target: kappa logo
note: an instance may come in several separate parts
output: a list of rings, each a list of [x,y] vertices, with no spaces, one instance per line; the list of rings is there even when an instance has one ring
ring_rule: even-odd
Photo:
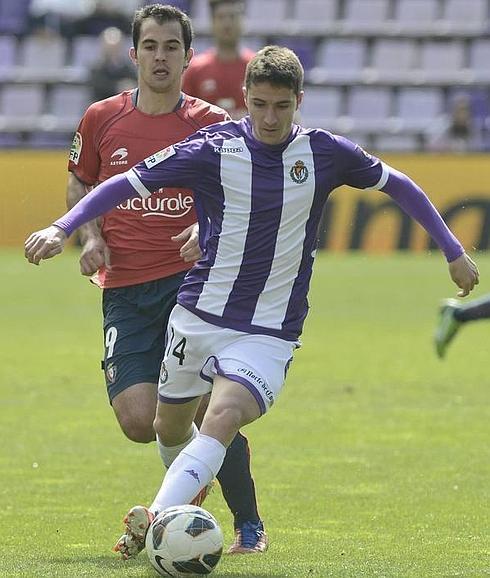
[[[214,151],[215,153],[224,154],[235,154],[240,153],[244,151],[244,147],[214,147]]]
[[[112,153],[111,158],[112,159],[110,163],[111,166],[118,165],[127,165],[129,161],[125,160],[128,155],[128,151],[126,147],[121,147],[116,150]]]
[[[293,166],[290,171],[290,176],[293,181],[299,184],[304,183],[308,178],[309,172],[303,161],[297,160]]]
[[[200,479],[198,474],[195,470],[191,469],[189,470],[184,470],[186,474],[187,473],[192,477],[199,483],[200,483]]]

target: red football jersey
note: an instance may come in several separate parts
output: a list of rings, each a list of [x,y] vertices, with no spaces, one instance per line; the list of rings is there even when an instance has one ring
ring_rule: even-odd
[[[246,66],[254,56],[254,52],[248,49],[243,49],[236,60],[229,61],[219,60],[215,49],[211,49],[201,54],[194,56],[188,69],[184,74],[183,89],[186,93],[215,104],[228,111],[233,118],[238,119],[246,114],[242,89],[244,82]]]
[[[123,172],[153,153],[186,138],[204,126],[229,119],[228,113],[202,100],[184,95],[180,108],[168,114],[149,115],[142,112],[134,105],[135,91],[127,91],[113,97],[94,103],[88,108],[79,125],[71,148],[68,169],[87,185],[96,185],[112,176]],[[99,281],[106,288],[132,285],[169,276],[189,268],[190,264],[183,261],[179,254],[180,247],[170,239],[196,221],[191,190],[182,188],[163,188],[145,200],[139,198],[131,199],[104,215],[102,221],[102,234],[110,250],[110,268],[99,272]]]

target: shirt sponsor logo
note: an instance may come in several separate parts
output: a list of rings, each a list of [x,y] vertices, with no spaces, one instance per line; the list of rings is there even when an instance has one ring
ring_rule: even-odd
[[[214,151],[215,153],[224,154],[233,154],[240,153],[244,151],[243,147],[214,147]]]
[[[110,165],[112,166],[117,165],[127,165],[129,161],[125,160],[128,155],[128,151],[126,147],[122,147],[113,152],[111,156],[111,159],[115,159],[110,161]]]
[[[160,163],[170,157],[174,155],[176,151],[173,146],[170,146],[157,152],[150,156],[145,159],[144,162],[147,168],[150,169],[154,166]]]
[[[80,132],[76,132],[73,139],[69,154],[69,160],[74,163],[78,165],[82,149],[82,136]]]
[[[155,216],[171,218],[179,218],[189,213],[193,207],[193,197],[189,194],[180,191],[174,196],[162,196],[154,194],[145,199],[138,197],[132,198],[117,206],[118,210],[130,210],[140,212],[142,217]],[[157,192],[162,195],[165,195],[165,189],[162,188]]]
[[[270,390],[265,381],[260,377],[255,374],[254,372],[247,368],[240,368],[237,370],[239,374],[242,374],[256,383],[262,390],[267,399],[272,403],[274,402],[274,395],[271,389]]]
[[[308,178],[309,172],[303,161],[297,160],[293,166],[290,171],[290,176],[293,181],[299,184],[304,183]]]

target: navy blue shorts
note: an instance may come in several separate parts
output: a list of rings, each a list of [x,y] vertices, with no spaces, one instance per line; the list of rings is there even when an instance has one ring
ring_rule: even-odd
[[[170,277],[127,287],[104,289],[102,302],[104,321],[104,358],[102,362],[109,398],[111,402],[120,392],[137,383],[158,383],[160,368],[164,352],[166,329],[169,315],[176,302],[176,296],[186,272],[182,272]]]

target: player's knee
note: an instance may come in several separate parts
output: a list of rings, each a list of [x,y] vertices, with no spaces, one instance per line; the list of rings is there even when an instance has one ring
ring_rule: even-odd
[[[205,419],[207,425],[212,427],[213,431],[216,428],[228,431],[238,431],[243,424],[244,418],[243,413],[239,407],[233,406],[216,405],[208,408]]]
[[[155,440],[155,432],[153,426],[152,420],[138,419],[134,419],[134,416],[125,416],[121,418],[118,418],[121,429],[128,439],[134,442],[141,443],[149,443]]]

